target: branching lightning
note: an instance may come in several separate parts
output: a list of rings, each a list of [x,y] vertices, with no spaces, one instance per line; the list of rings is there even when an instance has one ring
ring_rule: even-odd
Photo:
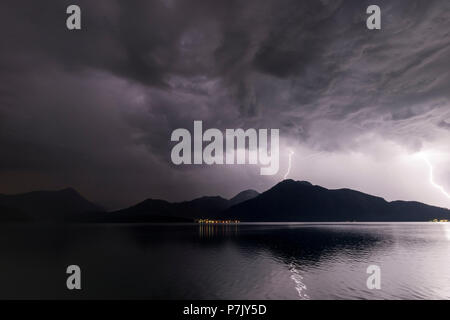
[[[288,164],[288,168],[286,174],[284,175],[284,179],[288,179],[287,178],[290,172],[291,168],[292,161],[292,157],[294,154],[294,153],[291,149],[289,152],[288,158],[289,156]]]
[[[444,188],[444,187],[439,185],[434,182],[433,173],[433,167],[431,163],[425,155],[422,155],[422,159],[425,161],[429,168],[429,180],[431,185],[436,188],[440,190],[446,197],[450,199],[450,195]]]

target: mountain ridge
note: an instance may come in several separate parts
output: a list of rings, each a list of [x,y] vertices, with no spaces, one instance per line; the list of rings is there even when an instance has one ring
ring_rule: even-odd
[[[323,222],[361,221],[365,222],[376,221],[427,221],[437,218],[450,218],[450,213],[449,209],[436,207],[413,201],[396,201],[388,202],[384,198],[345,188],[341,189],[327,189],[323,187],[314,185],[305,181],[296,181],[288,179],[281,182],[252,199],[227,209],[224,213],[224,219],[239,219],[245,221],[258,221]]]
[[[204,196],[189,201],[175,202],[150,198],[124,209],[108,212],[83,197],[73,187],[55,191],[36,191],[15,195],[0,194],[0,222],[121,222],[140,223],[163,222],[192,222],[196,219],[235,219],[252,222],[329,222],[359,221],[363,222],[378,221],[429,221],[435,219],[450,219],[450,210],[414,201],[397,200],[389,202],[383,198],[347,188],[329,189],[304,181],[282,180],[261,194],[251,189],[245,190],[228,199],[218,196]]]
[[[80,215],[96,212],[103,212],[103,208],[91,202],[83,197],[73,188],[66,188],[61,190],[51,191],[35,191],[12,195],[0,194],[0,207],[4,208],[0,212],[4,218],[7,212],[14,211],[23,216],[21,220],[40,221],[67,221],[75,218]]]
[[[164,215],[181,219],[220,219],[220,213],[235,204],[245,201],[260,193],[249,189],[241,192],[230,199],[226,199],[220,196],[205,196],[186,201],[171,203],[164,200],[147,199],[133,206],[110,213],[116,219],[120,216],[124,216],[118,220],[126,221],[127,217],[134,216],[132,217],[149,215],[150,213],[154,215]]]

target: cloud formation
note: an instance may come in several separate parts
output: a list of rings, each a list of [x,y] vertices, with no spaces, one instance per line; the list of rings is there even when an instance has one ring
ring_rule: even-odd
[[[7,0],[0,3],[0,29],[3,45],[0,55],[0,141],[2,152],[0,159],[0,192],[18,192],[36,189],[74,186],[92,199],[110,207],[119,207],[150,197],[178,200],[205,194],[220,194],[230,196],[244,188],[266,189],[285,174],[281,168],[279,177],[261,178],[256,167],[176,167],[170,163],[170,133],[177,128],[192,128],[193,120],[203,120],[205,126],[219,128],[279,128],[284,147],[296,149],[295,156],[319,153],[335,162],[322,164],[339,168],[325,175],[313,164],[293,160],[292,172],[303,178],[306,169],[317,174],[308,177],[326,186],[357,187],[387,197],[413,198],[420,193],[428,194],[419,200],[445,205],[444,201],[419,188],[417,193],[398,191],[410,174],[407,170],[394,181],[384,181],[397,187],[383,189],[377,169],[364,178],[364,183],[351,177],[346,165],[351,157],[369,172],[372,161],[386,165],[400,155],[431,149],[446,153],[450,136],[450,73],[450,2],[441,0],[377,1],[382,10],[382,31],[370,31],[365,28],[366,11],[369,1],[331,1],[259,0],[237,1],[178,0],[122,1],[117,0],[77,1],[82,10],[82,31],[70,32],[65,27],[65,8],[74,1],[19,2]],[[442,169],[439,173],[445,186],[450,174]]]

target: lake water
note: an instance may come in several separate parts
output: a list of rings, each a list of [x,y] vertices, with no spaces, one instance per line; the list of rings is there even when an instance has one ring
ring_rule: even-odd
[[[293,224],[244,224],[228,226],[200,226],[196,224],[174,225],[113,225],[32,226],[8,225],[0,226],[0,298],[96,299],[101,298],[204,299],[450,299],[450,223],[393,223]],[[80,265],[82,272],[82,291],[70,291],[66,289],[66,267],[72,264]],[[381,269],[381,290],[369,290],[366,285],[367,275],[366,270],[369,265],[378,265]]]

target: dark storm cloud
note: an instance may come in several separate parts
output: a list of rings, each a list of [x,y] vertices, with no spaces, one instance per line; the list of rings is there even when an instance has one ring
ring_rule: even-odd
[[[365,28],[366,10],[371,1],[282,0],[224,1],[190,0],[118,1],[110,0],[80,1],[3,1],[0,5],[0,31],[2,42],[0,55],[0,141],[3,151],[0,160],[0,174],[4,176],[2,190],[20,191],[25,181],[32,188],[73,185],[98,200],[115,206],[139,200],[147,196],[180,199],[204,193],[205,185],[210,192],[231,195],[236,185],[251,187],[256,178],[254,173],[243,174],[244,169],[225,175],[222,167],[201,175],[203,168],[174,167],[170,162],[170,132],[179,127],[191,128],[194,120],[203,120],[206,126],[221,128],[280,128],[283,139],[321,150],[337,151],[358,150],[360,136],[369,132],[383,139],[389,139],[418,150],[424,141],[432,141],[443,132],[448,132],[450,79],[448,68],[450,64],[450,5],[448,1],[377,1],[382,8],[382,31],[370,31]],[[78,4],[82,9],[82,31],[70,32],[65,27],[65,9],[70,4]],[[223,182],[212,187],[207,182],[219,177]]]

